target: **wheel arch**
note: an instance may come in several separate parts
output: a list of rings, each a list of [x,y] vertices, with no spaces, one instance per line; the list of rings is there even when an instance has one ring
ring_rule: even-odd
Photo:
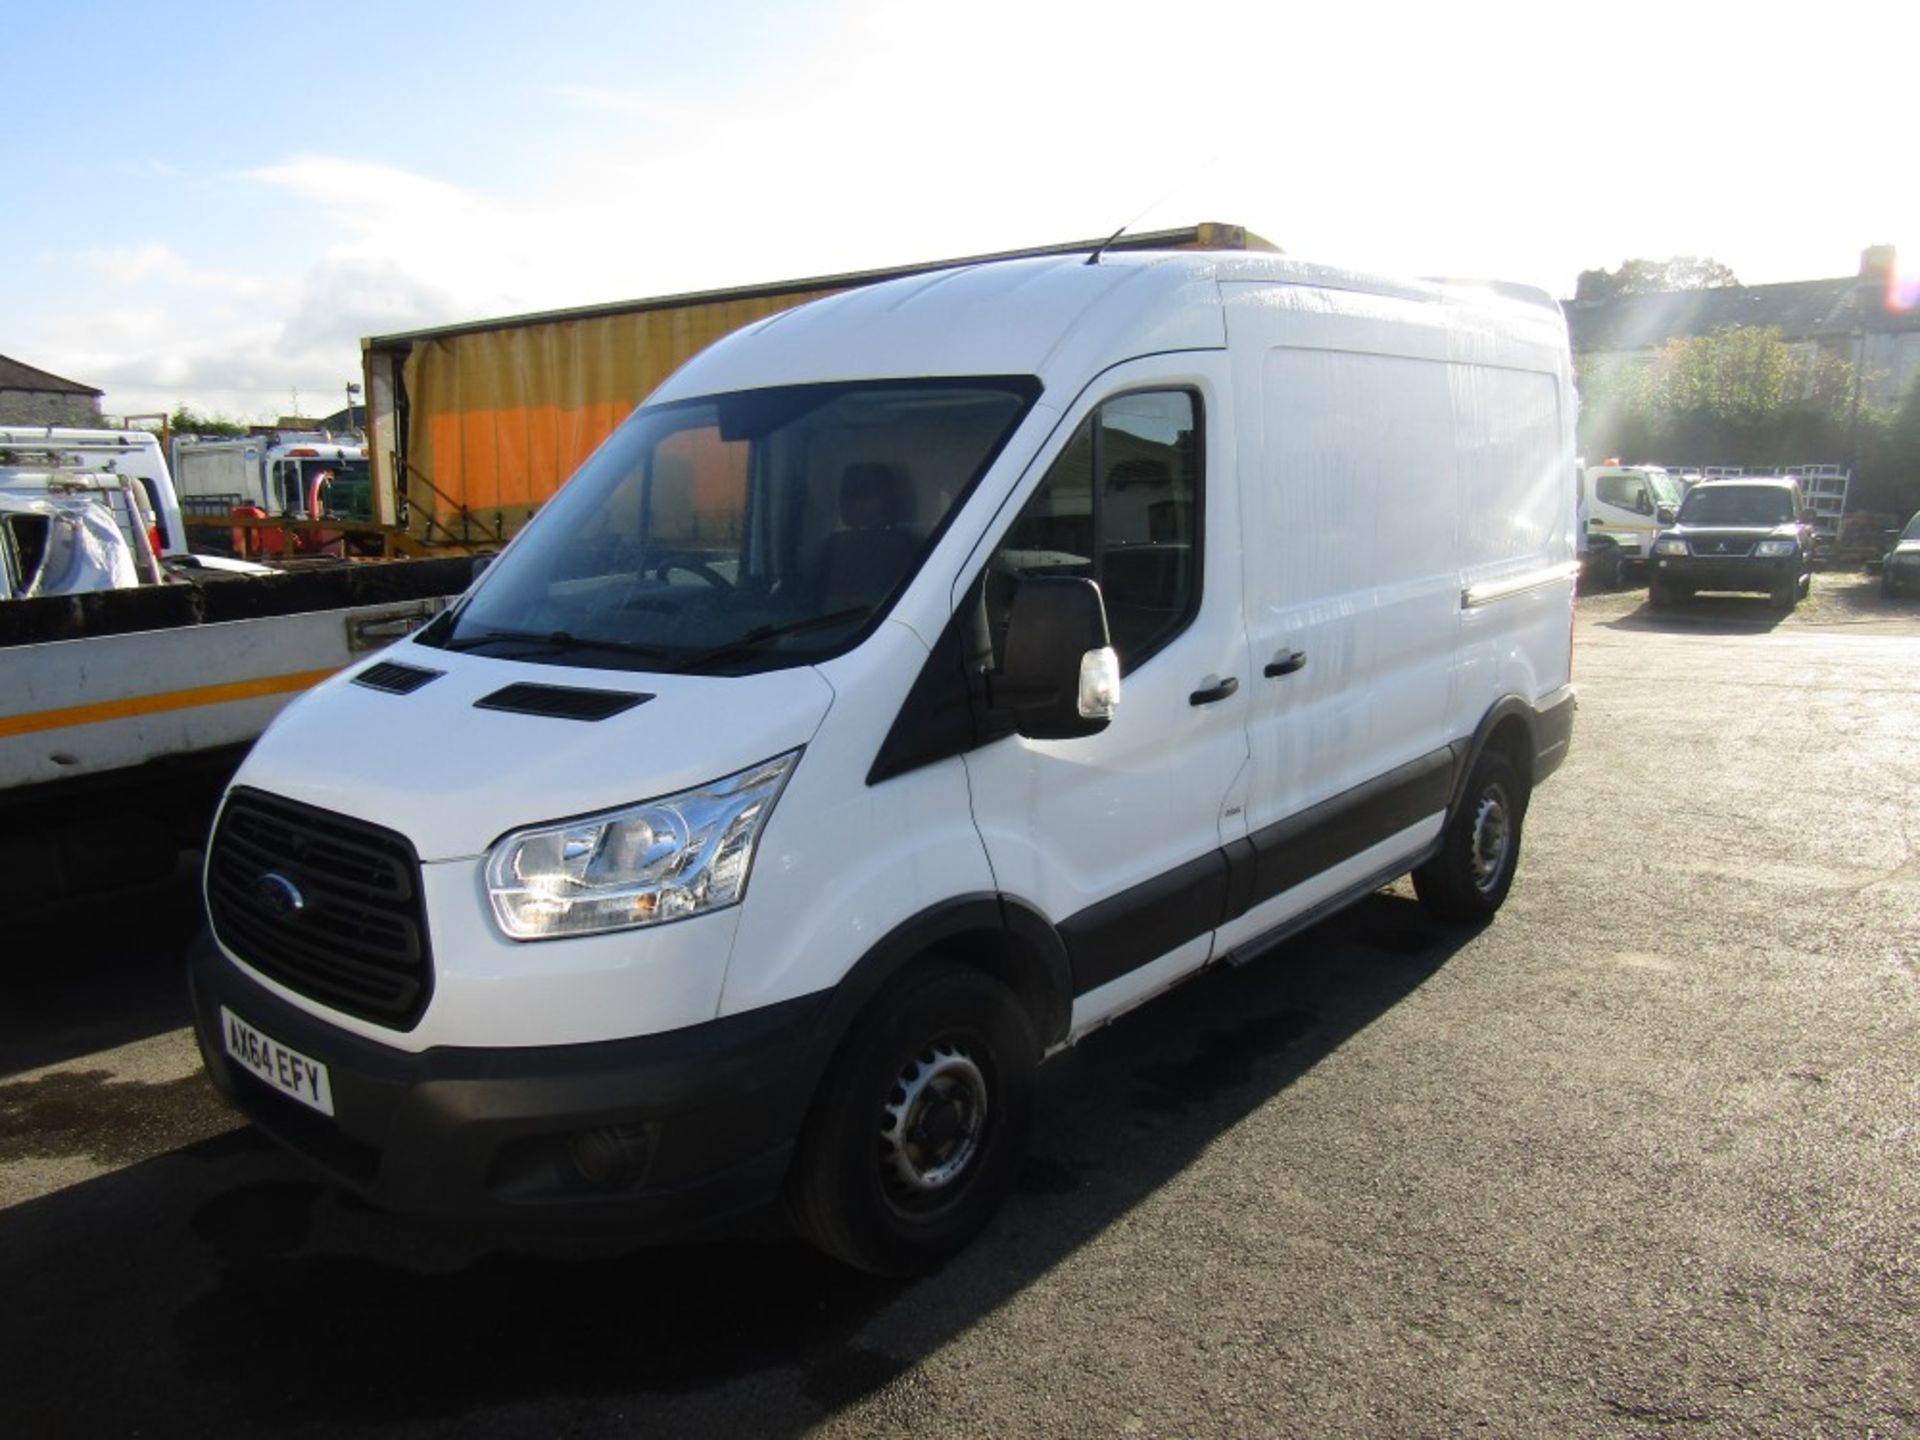
[[[1071,971],[1064,943],[1051,923],[1034,908],[1013,897],[987,892],[950,898],[903,921],[870,947],[835,987],[820,1026],[822,1067],[839,1049],[861,1014],[888,983],[917,963],[934,957],[948,960],[982,971],[1008,987],[1026,1010],[1043,1050],[1066,1037],[1070,1024],[1072,997]]]
[[[1519,695],[1506,695],[1490,706],[1459,753],[1448,812],[1449,819],[1456,814],[1464,800],[1469,779],[1482,756],[1490,749],[1497,750],[1509,759],[1525,782],[1528,796],[1534,784],[1537,752],[1537,720],[1535,707]]]

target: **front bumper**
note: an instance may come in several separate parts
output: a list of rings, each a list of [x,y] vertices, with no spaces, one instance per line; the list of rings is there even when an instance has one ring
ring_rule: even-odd
[[[1806,568],[1801,556],[1789,555],[1777,557],[1741,556],[1737,557],[1659,556],[1653,560],[1653,574],[1679,588],[1701,591],[1770,592],[1790,580],[1797,581]]]
[[[190,951],[189,970],[199,1045],[210,1077],[223,1095],[259,1128],[382,1208],[478,1225],[589,1230],[616,1227],[638,1239],[669,1240],[745,1222],[776,1200],[805,1110],[824,1062],[818,1024],[829,996],[824,992],[696,1026],[627,1040],[531,1048],[433,1048],[414,1055],[352,1035],[277,997],[248,978],[204,932]],[[222,1006],[274,1039],[328,1066],[336,1114],[327,1117],[283,1095],[228,1057],[222,1042]],[[610,1182],[604,1165],[581,1167],[582,1140],[589,1155],[612,1144],[623,1162]]]

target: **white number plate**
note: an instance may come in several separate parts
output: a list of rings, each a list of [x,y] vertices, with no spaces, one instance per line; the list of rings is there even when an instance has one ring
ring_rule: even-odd
[[[223,1006],[220,1011],[226,1053],[271,1086],[310,1107],[330,1116],[335,1113],[327,1067],[271,1039]]]

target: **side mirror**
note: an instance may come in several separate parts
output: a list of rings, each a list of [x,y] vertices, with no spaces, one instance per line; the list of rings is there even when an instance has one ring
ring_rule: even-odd
[[[1673,508],[1668,506],[1660,506],[1656,513],[1657,523],[1670,526],[1676,523],[1676,514]]]
[[[1650,515],[1654,513],[1654,506],[1650,496],[1646,491],[1641,491],[1636,494],[1634,508],[1639,514]]]
[[[1097,584],[1085,578],[1030,576],[1021,581],[1012,601],[1001,668],[989,676],[990,703],[994,709],[1010,712],[1015,730],[1026,738],[1043,740],[1079,738],[1104,731],[1119,703],[1119,661],[1111,646],[1104,605]]]

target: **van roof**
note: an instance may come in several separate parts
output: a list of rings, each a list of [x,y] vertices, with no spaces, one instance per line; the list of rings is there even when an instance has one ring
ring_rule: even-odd
[[[660,401],[767,386],[900,375],[1090,375],[1129,357],[1156,352],[1225,348],[1222,283],[1282,284],[1504,311],[1524,324],[1563,325],[1558,307],[1546,294],[1493,284],[1396,279],[1270,253],[1125,251],[1103,255],[1094,265],[1083,255],[1018,258],[910,276],[836,294],[768,317],[718,341],[669,378],[651,398]]]
[[[28,447],[78,449],[110,449],[121,450],[158,448],[158,438],[153,432],[139,429],[124,430],[15,424],[0,426],[0,445],[15,448]]]

